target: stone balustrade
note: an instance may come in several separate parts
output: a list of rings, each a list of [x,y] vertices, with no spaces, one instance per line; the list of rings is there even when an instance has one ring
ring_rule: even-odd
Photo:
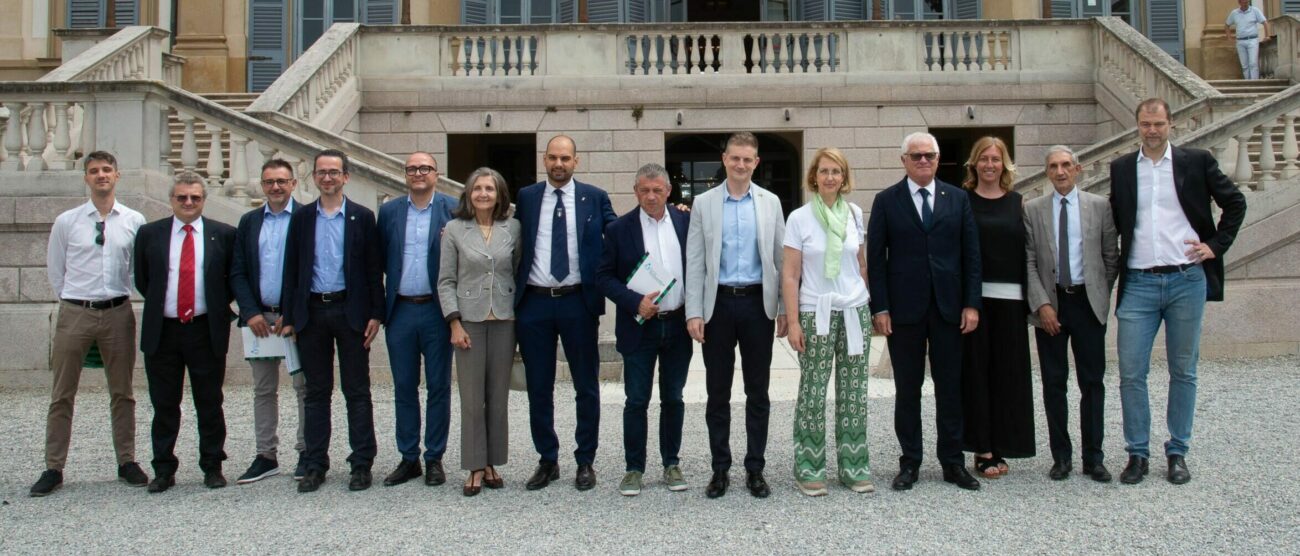
[[[130,26],[95,44],[37,81],[44,82],[77,81],[166,80],[164,56],[169,49],[168,32],[160,28],[145,26]]]
[[[359,96],[357,92],[358,32],[361,26],[355,23],[341,23],[333,26],[264,92],[247,108],[248,112],[276,112],[335,131],[341,130],[348,120],[329,117],[339,111],[335,104],[354,102],[350,106],[337,107],[354,114],[358,107],[355,103]]]
[[[186,62],[184,57],[168,53],[163,53],[162,58],[163,81],[170,87],[181,88],[182,86],[183,68]]]
[[[1146,98],[1155,97],[1164,98],[1175,110],[1202,98],[1220,96],[1219,92],[1120,19],[1112,17],[1094,19],[1099,29],[1096,38],[1097,82],[1105,87],[1114,102],[1130,107]],[[1109,99],[1098,99],[1104,103]]]
[[[1285,15],[1269,20],[1274,39],[1260,43],[1260,72],[1262,77],[1282,79],[1287,79],[1294,82],[1300,69],[1297,65],[1300,61],[1300,18],[1294,15]]]

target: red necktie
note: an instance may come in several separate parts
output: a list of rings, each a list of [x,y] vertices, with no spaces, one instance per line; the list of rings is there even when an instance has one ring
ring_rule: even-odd
[[[188,323],[193,319],[195,310],[195,251],[193,235],[194,228],[186,223],[182,228],[186,235],[183,242],[180,259],[177,299],[177,314],[181,323]]]

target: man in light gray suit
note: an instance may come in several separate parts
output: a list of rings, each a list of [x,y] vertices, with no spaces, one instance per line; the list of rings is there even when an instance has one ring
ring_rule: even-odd
[[[1081,169],[1073,150],[1061,144],[1048,149],[1044,166],[1055,191],[1027,202],[1025,213],[1029,306],[1034,309],[1029,318],[1034,326],[1042,375],[1044,403],[1054,464],[1048,474],[1052,480],[1066,480],[1072,468],[1072,447],[1068,429],[1067,387],[1068,377],[1067,343],[1072,345],[1081,397],[1080,415],[1083,473],[1098,482],[1110,482],[1111,476],[1104,465],[1102,452],[1106,323],[1112,287],[1118,275],[1118,235],[1106,198],[1077,189],[1076,181]]]
[[[784,214],[778,197],[750,181],[759,161],[757,137],[748,132],[738,132],[729,138],[721,159],[728,175],[722,187],[715,187],[695,199],[689,225],[685,286],[686,328],[691,337],[700,344],[706,368],[706,422],[709,430],[713,475],[705,491],[710,499],[724,495],[729,485],[728,472],[732,462],[730,447],[730,399],[737,343],[742,353],[742,372],[746,402],[746,485],[754,497],[766,498],[771,492],[763,476],[770,404],[768,396],[774,329],[777,337],[785,336],[786,323],[780,297],[779,270],[782,266]]]

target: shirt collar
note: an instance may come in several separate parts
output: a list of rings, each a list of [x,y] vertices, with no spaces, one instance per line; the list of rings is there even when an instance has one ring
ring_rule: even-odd
[[[1061,199],[1064,198],[1069,200],[1069,204],[1077,206],[1078,196],[1078,185],[1076,184],[1067,195],[1063,196],[1057,190],[1053,189],[1053,203],[1059,205]]]
[[[906,178],[906,179],[911,195],[915,196],[922,187],[910,178],[911,177]],[[935,190],[935,182],[932,178],[932,181],[924,188],[929,190],[932,195]]]
[[[414,202],[409,194],[405,197],[408,203],[408,210],[414,210],[418,212],[423,212],[426,210],[431,209],[436,199],[436,192],[430,199],[428,203],[422,208],[415,205]]]
[[[1166,148],[1163,154],[1160,158],[1160,160],[1151,160],[1152,164],[1158,165],[1162,161],[1167,159],[1172,161],[1172,143],[1167,143]],[[1138,161],[1149,160],[1145,155],[1142,149],[1139,147],[1138,154]]]
[[[755,184],[751,181],[745,194],[738,199],[734,198],[726,188],[728,183],[724,180],[720,186],[724,188],[724,201],[729,202],[742,202],[753,197]]]
[[[637,208],[640,213],[641,221],[644,223],[656,224],[661,224],[669,219],[669,215],[666,206],[664,211],[663,218],[658,220],[655,219],[644,210],[639,207]]]
[[[558,189],[562,191],[567,196],[571,196],[575,188],[575,182],[573,178],[569,178],[571,179]],[[547,180],[547,193],[550,195],[555,195],[550,191],[557,188]]]
[[[178,235],[183,233],[182,230],[185,224],[173,215],[173,222],[172,231],[173,235]],[[195,221],[191,223],[194,229],[196,235],[201,236],[203,232],[203,218],[199,217]]]
[[[91,200],[87,200],[82,209],[84,214],[98,217],[98,209]],[[109,214],[120,214],[118,202],[115,199],[113,204],[109,211]]]
[[[316,203],[318,216],[326,218],[341,217],[346,215],[346,208],[348,204],[348,200],[344,196],[339,212],[332,216],[326,214],[322,206],[319,201]]]
[[[294,209],[295,203],[291,197],[285,207],[285,209],[279,212],[275,212],[270,209],[269,203],[264,203],[264,215],[267,215],[275,217],[283,215],[290,215]]]

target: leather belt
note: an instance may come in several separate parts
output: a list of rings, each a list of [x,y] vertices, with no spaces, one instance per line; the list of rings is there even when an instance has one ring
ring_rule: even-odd
[[[743,286],[735,286],[719,285],[718,290],[719,294],[741,297],[746,296],[760,294],[762,293],[762,284],[752,284]]]
[[[1156,274],[1170,274],[1185,271],[1198,265],[1194,263],[1184,263],[1186,264],[1174,265],[1170,265],[1158,266],[1145,269],[1130,269],[1131,271],[1143,273]]]
[[[436,298],[431,294],[412,296],[405,296],[400,294],[396,296],[396,300],[402,302],[414,304],[423,304],[431,302]]]
[[[651,318],[658,319],[664,319],[662,320],[678,318],[684,316],[684,309],[679,307],[679,308],[669,311],[661,311]]]
[[[278,314],[282,313],[280,306],[273,306],[261,305],[261,311],[264,313],[273,313]]]
[[[1241,37],[1237,37],[1236,40],[1238,41],[1253,40],[1258,39],[1258,35],[1254,35],[1256,36]]]
[[[339,290],[341,291],[321,293],[313,292],[310,295],[310,299],[313,301],[327,304],[346,300],[347,296],[347,290]]]
[[[1069,286],[1062,286],[1058,284],[1057,287],[1058,292],[1061,292],[1072,295],[1077,294],[1086,293],[1085,284],[1080,283],[1078,284],[1073,284]]]
[[[103,310],[116,307],[121,305],[129,300],[129,296],[122,296],[111,299],[95,301],[72,299],[62,299],[62,301],[88,309],[99,310]]]
[[[578,292],[581,286],[577,285],[564,286],[555,288],[530,285],[527,287],[529,291],[554,298],[556,298]]]

